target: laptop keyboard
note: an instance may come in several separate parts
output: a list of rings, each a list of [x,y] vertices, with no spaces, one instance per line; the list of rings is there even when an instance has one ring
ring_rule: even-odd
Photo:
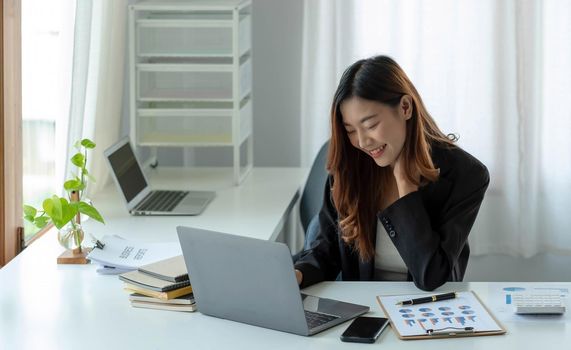
[[[187,191],[153,191],[141,205],[136,209],[143,211],[147,211],[168,212],[172,211],[184,198],[189,192]]]
[[[305,316],[309,329],[312,329],[322,325],[338,318],[340,317],[336,316],[320,313],[304,310],[305,312]]]

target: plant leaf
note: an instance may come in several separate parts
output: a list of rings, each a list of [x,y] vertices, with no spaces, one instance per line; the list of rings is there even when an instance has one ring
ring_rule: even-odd
[[[80,212],[102,223],[105,223],[104,220],[98,211],[91,205],[85,202],[81,201],[80,203],[79,201],[79,212]]]
[[[80,189],[80,191],[85,189],[87,185],[85,182],[83,182],[79,176],[75,176],[75,180],[81,184],[78,188],[79,191]],[[85,168],[80,168],[83,169]]]
[[[85,165],[85,159],[84,155],[80,153],[76,153],[71,159],[71,163],[80,168],[83,168]]]
[[[59,197],[55,196],[49,198],[44,201],[44,210],[46,214],[52,221],[57,228],[63,227],[62,220],[62,212],[61,203]]]
[[[42,208],[43,208],[45,213],[50,217],[52,216],[53,210],[53,203],[51,200],[51,198],[48,198],[44,200],[42,204]]]
[[[62,215],[61,204],[59,197],[58,197],[54,195],[54,196],[45,200],[44,199],[43,206],[44,212],[45,212],[47,216],[51,218],[55,225],[55,222],[61,220]]]
[[[41,216],[34,219],[33,222],[36,227],[41,228],[45,227],[48,222],[49,222],[49,218],[44,216]]]
[[[37,212],[37,210],[33,207],[28,205],[24,205],[23,208],[25,217],[26,216],[31,216],[32,218],[36,216]]]
[[[80,180],[74,179],[73,180],[69,180],[64,183],[64,188],[66,191],[81,190],[82,184]]]
[[[60,202],[62,207],[62,216],[61,223],[62,227],[70,221],[74,219],[75,216],[78,212],[78,207],[75,205],[71,204],[64,198],[60,198]]]
[[[84,139],[81,141],[81,145],[88,149],[92,149],[96,147],[96,144],[92,141],[88,139]]]
[[[27,215],[25,216],[24,217],[25,220],[30,222],[33,223],[34,223],[34,220],[35,218],[36,217]]]

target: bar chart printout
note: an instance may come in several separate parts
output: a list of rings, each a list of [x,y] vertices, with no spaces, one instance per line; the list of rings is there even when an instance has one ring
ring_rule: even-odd
[[[404,300],[408,300],[427,296],[428,294],[388,296],[378,296],[377,298],[381,304],[385,312],[390,319],[392,325],[401,336],[407,336],[426,335],[429,328],[435,331],[441,330],[450,332],[467,327],[473,327],[475,332],[501,331],[502,329],[478,299],[472,292],[459,292],[457,298],[446,300],[415,305],[406,305],[404,306],[396,304]]]

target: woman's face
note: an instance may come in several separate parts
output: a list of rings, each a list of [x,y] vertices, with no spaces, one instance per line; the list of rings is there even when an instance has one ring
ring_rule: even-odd
[[[402,97],[398,106],[394,107],[378,102],[364,99],[354,96],[342,102],[340,108],[343,118],[343,123],[348,136],[352,145],[369,155],[380,167],[394,166],[403,147],[406,136],[406,121],[412,116],[412,99],[407,95]]]

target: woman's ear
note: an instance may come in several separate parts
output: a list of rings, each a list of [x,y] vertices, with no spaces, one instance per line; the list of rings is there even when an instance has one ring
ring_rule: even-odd
[[[399,108],[399,110],[406,121],[412,117],[412,113],[413,109],[412,99],[410,95],[403,95],[400,101]]]

